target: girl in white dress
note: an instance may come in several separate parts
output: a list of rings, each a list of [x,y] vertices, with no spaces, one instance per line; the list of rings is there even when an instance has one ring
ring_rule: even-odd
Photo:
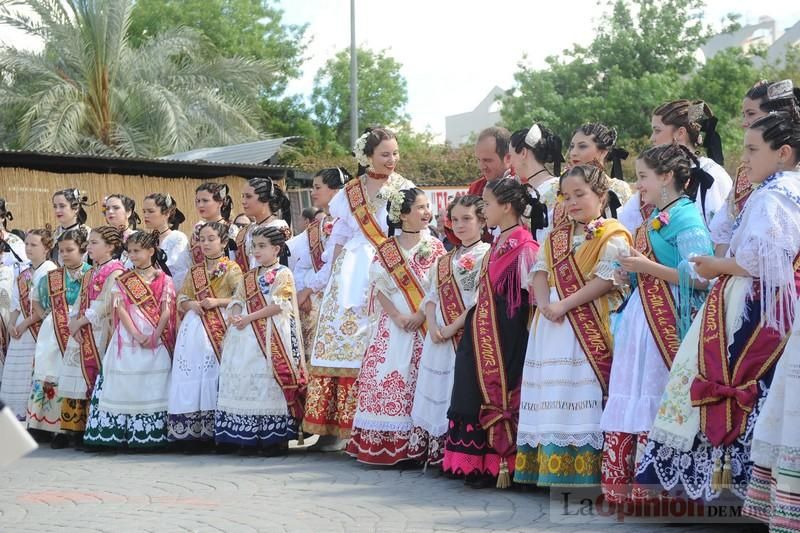
[[[52,232],[48,229],[35,229],[28,233],[25,243],[26,253],[31,262],[30,266],[19,273],[13,281],[13,286],[9,287],[10,313],[7,324],[10,339],[0,382],[0,395],[21,422],[26,420],[27,400],[30,395],[32,383],[31,378],[38,335],[40,331],[42,316],[34,312],[33,303],[37,296],[38,283],[50,271],[56,268],[55,264],[47,258],[53,246]],[[0,301],[5,298],[0,294]],[[8,275],[13,271],[9,268]]]
[[[127,239],[126,249],[133,268],[118,277],[112,292],[114,311],[113,332],[104,355],[102,367],[91,401],[84,441],[85,445],[136,448],[151,448],[165,445],[167,441],[167,402],[171,360],[175,339],[176,316],[174,287],[162,251],[158,248],[159,234],[136,231]]]
[[[306,375],[295,288],[291,271],[278,262],[286,241],[284,232],[274,227],[259,227],[252,233],[253,253],[260,266],[249,271],[239,285],[229,307],[230,327],[225,340],[220,370],[218,405],[215,418],[216,443],[238,445],[242,454],[249,454],[261,449],[263,454],[270,456],[288,452],[288,440],[299,438],[305,397]]]
[[[439,257],[446,253],[440,240],[422,233],[432,218],[427,195],[419,188],[398,191],[389,198],[389,239],[378,245],[370,270],[371,301],[370,308],[375,317],[358,379],[359,393],[351,438],[347,446],[347,453],[361,462],[376,465],[390,465],[407,460],[421,458],[428,447],[414,430],[411,415],[420,359],[425,335],[423,299],[429,287],[430,271]],[[395,230],[401,230],[400,236],[392,237]]]
[[[186,235],[178,230],[181,223],[185,221],[185,217],[170,194],[152,193],[145,197],[143,204],[144,225],[151,231],[158,230],[160,237],[160,247],[167,255],[167,266],[170,272],[176,291],[181,289],[191,266],[191,258],[189,250],[189,241]]]
[[[117,277],[125,270],[123,265],[117,258],[122,252],[122,236],[118,230],[110,226],[100,226],[89,233],[87,252],[94,266],[83,276],[78,308],[68,325],[71,336],[65,350],[59,380],[59,392],[62,398],[61,429],[78,434],[76,444],[82,447],[82,435],[85,429],[88,415],[88,401],[93,391],[112,329],[113,298],[112,293]]]
[[[56,433],[51,443],[53,449],[65,448],[70,444],[67,434],[62,433],[61,421],[62,401],[58,385],[62,367],[62,359],[70,338],[68,323],[71,316],[77,311],[79,294],[84,274],[91,268],[83,259],[85,255],[88,235],[78,228],[63,233],[58,241],[59,255],[65,265],[49,272],[41,278],[32,296],[34,312],[39,317],[44,317],[35,346],[33,383],[28,404],[28,428]]]
[[[242,280],[242,272],[237,263],[224,255],[228,240],[228,226],[222,223],[213,222],[204,224],[199,232],[199,243],[205,258],[201,264],[192,266],[178,296],[178,305],[184,314],[178,334],[170,384],[168,411],[169,417],[169,440],[188,443],[183,447],[187,453],[200,451],[214,442],[214,413],[217,406],[219,367],[227,325],[227,307],[235,290]],[[201,445],[187,444],[200,440]]]
[[[287,195],[269,178],[251,178],[242,190],[242,207],[246,215],[256,221],[239,232],[236,238],[236,260],[242,270],[246,271],[259,266],[253,254],[252,233],[257,227],[276,227],[284,233],[286,240],[292,238],[291,227],[291,206]],[[281,260],[282,264],[287,265],[286,247]]]
[[[424,302],[426,318],[429,329],[424,342],[411,414],[412,422],[422,436],[423,446],[418,447],[420,459],[426,460],[430,464],[438,464],[443,460],[445,438],[448,428],[448,413],[453,385],[456,348],[462,334],[467,313],[474,305],[477,297],[477,282],[484,256],[490,248],[490,244],[482,242],[481,238],[485,224],[484,203],[481,197],[467,195],[456,198],[448,207],[447,214],[452,224],[452,229],[461,245],[439,258],[436,266],[430,275],[430,287]]]

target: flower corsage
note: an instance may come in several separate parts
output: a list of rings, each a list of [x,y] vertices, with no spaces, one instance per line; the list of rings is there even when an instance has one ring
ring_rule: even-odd
[[[651,221],[651,226],[653,230],[658,231],[670,223],[670,217],[669,212],[665,211],[660,213]]]
[[[457,261],[458,273],[462,276],[466,274],[474,269],[477,262],[475,256],[469,253],[464,255]]]
[[[591,240],[598,237],[602,235],[604,229],[605,219],[599,218],[592,221],[586,225],[585,230],[585,236],[586,240]]]
[[[225,275],[228,269],[227,261],[220,261],[213,270],[211,274],[211,279],[219,278]]]

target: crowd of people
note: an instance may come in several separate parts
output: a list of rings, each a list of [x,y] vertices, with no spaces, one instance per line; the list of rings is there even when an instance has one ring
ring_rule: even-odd
[[[286,454],[289,441],[319,434],[314,450],[345,453],[370,466],[414,462],[437,468],[475,488],[521,485],[601,487],[607,500],[622,504],[681,491],[691,499],[713,501],[726,490],[744,500],[744,512],[780,530],[800,531],[800,415],[790,393],[800,380],[800,169],[800,93],[789,80],[757,83],[742,99],[744,151],[736,176],[726,173],[716,119],[707,102],[680,100],[664,103],[651,113],[652,145],[635,158],[635,175],[624,181],[616,130],[598,122],[579,125],[567,145],[542,123],[511,133],[495,126],[480,133],[475,150],[482,176],[447,206],[441,239],[428,230],[433,217],[426,193],[396,172],[401,149],[392,130],[369,128],[353,148],[360,169],[353,179],[345,168],[325,168],[315,175],[305,230],[292,236],[288,196],[268,178],[249,179],[240,198],[244,215],[229,223],[234,203],[225,185],[209,182],[196,189],[197,222],[188,236],[177,229],[186,219],[169,193],[151,193],[142,200],[143,222],[137,216],[135,200],[113,193],[101,201],[106,225],[87,228],[88,198],[78,189],[57,190],[52,196],[56,227],[28,229],[23,240],[7,228],[13,216],[0,201],[4,255],[0,273],[4,363],[0,395],[40,442],[97,452],[109,449],[176,449],[188,453]]]

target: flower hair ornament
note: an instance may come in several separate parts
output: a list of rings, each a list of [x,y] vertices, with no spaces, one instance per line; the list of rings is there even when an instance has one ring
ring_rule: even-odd
[[[394,224],[400,224],[401,220],[400,218],[402,205],[405,200],[405,195],[403,190],[397,190],[388,195],[389,206],[388,219]]]
[[[370,161],[368,157],[365,152],[365,148],[367,140],[371,134],[371,132],[366,132],[357,140],[354,146],[353,151],[355,158],[359,165],[366,167],[370,167]]]
[[[533,124],[529,130],[525,137],[525,143],[529,146],[533,148],[541,141],[542,137],[542,133],[541,129],[538,124]]]
[[[171,195],[168,192],[165,196],[165,206],[168,208],[172,207],[173,203],[173,199]]]

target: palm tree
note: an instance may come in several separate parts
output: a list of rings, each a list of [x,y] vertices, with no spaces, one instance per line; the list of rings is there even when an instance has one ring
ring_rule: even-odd
[[[225,145],[257,139],[258,98],[276,70],[268,62],[220,57],[206,53],[210,44],[197,32],[188,28],[179,28],[153,37],[136,49],[129,44],[128,33],[133,0],[0,0],[0,22],[20,29],[45,41],[43,50],[35,52],[8,47],[0,48],[0,107],[10,114],[0,121],[0,134],[5,133],[7,145],[23,149],[112,155],[154,157],[211,145]]]

